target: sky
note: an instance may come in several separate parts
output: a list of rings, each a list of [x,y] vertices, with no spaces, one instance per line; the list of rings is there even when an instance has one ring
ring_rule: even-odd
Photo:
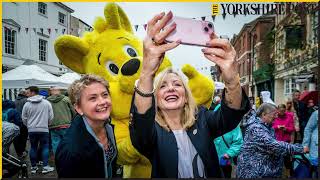
[[[211,14],[211,10],[212,2],[151,2],[119,2],[120,7],[125,11],[130,21],[132,26],[139,25],[138,29],[135,33],[139,38],[143,39],[146,33],[143,27],[155,14],[162,12],[168,12],[171,10],[175,16],[190,18],[195,18],[201,21],[201,17],[205,16],[207,21],[213,22],[215,31],[218,35],[227,35],[230,39],[235,34],[239,33],[243,25],[259,17],[255,15],[239,15],[235,17],[232,15],[227,15],[223,21],[222,15],[217,15],[214,22],[212,19]],[[201,47],[181,45],[165,54],[170,58],[174,68],[180,70],[185,63],[193,65],[199,71],[207,76],[210,76],[210,66],[214,65],[212,62],[206,59],[201,51]],[[72,15],[82,20],[88,24],[93,26],[94,19],[99,16],[104,17],[103,11],[106,4],[105,2],[63,2],[75,11]]]

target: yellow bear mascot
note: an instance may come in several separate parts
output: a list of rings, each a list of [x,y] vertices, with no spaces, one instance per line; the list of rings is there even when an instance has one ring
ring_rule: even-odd
[[[105,18],[99,17],[95,20],[93,32],[88,32],[81,38],[69,35],[60,36],[56,41],[54,45],[56,54],[62,63],[74,71],[81,74],[96,74],[106,79],[110,84],[110,91],[113,107],[111,115],[112,122],[115,126],[115,133],[119,155],[116,163],[123,165],[125,178],[147,178],[151,177],[151,165],[148,159],[142,155],[132,146],[130,138],[128,125],[130,116],[129,115],[132,96],[134,92],[134,86],[135,80],[139,78],[140,72],[142,65],[142,41],[137,38],[133,33],[132,27],[126,14],[116,3],[108,3],[104,9],[104,14]],[[210,105],[214,87],[213,82],[199,73],[190,65],[186,65],[181,69],[189,79],[188,83],[195,99],[198,104]],[[164,61],[159,69],[159,72],[170,66],[171,62],[165,57]]]

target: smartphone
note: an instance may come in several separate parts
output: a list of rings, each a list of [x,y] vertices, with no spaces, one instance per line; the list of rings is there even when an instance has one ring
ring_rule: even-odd
[[[186,18],[181,17],[173,16],[171,20],[169,21],[165,27],[169,26],[173,23],[176,23],[176,29],[167,36],[165,40],[167,42],[172,42],[176,41],[180,39],[181,40],[181,44],[191,45],[202,46],[207,46],[206,43],[211,40],[210,39],[211,34],[214,32],[214,27],[212,23],[207,21],[198,20]]]

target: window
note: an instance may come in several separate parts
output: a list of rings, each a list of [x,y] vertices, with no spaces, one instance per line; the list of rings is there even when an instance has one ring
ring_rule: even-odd
[[[63,24],[64,26],[65,24],[65,22],[66,18],[65,20],[66,16],[66,15],[60,12],[59,13],[59,23]]]
[[[46,4],[42,2],[38,2],[38,12],[43,15],[47,15],[47,4]]]
[[[42,61],[46,61],[47,57],[47,41],[40,39],[39,40],[39,60]]]
[[[285,87],[284,92],[285,95],[289,95],[292,94],[292,90],[296,89],[296,85],[294,80],[292,79],[285,79],[284,82],[284,89]]]
[[[5,27],[4,30],[5,28],[5,53],[8,54],[15,55],[16,53],[16,31]]]

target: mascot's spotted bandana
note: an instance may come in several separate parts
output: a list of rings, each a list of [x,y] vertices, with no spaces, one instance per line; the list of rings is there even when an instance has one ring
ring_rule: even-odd
[[[81,38],[69,35],[60,36],[56,41],[54,46],[56,54],[62,63],[74,71],[81,74],[96,74],[106,79],[110,84],[110,91],[113,107],[111,115],[113,124],[115,125],[115,134],[119,153],[117,163],[124,166],[124,178],[146,178],[151,177],[151,165],[148,159],[140,154],[131,144],[128,125],[129,121],[129,114],[132,96],[134,92],[134,86],[135,80],[139,78],[142,65],[142,42],[133,33],[132,27],[128,18],[123,10],[116,3],[108,3],[104,9],[104,14],[105,18],[99,17],[95,20],[93,32],[88,32]],[[211,98],[214,91],[214,85],[212,81],[198,72],[190,65],[186,65],[181,69],[189,79],[188,84],[197,103],[209,106],[211,102]],[[169,59],[165,57],[158,71],[159,72],[172,65]]]

